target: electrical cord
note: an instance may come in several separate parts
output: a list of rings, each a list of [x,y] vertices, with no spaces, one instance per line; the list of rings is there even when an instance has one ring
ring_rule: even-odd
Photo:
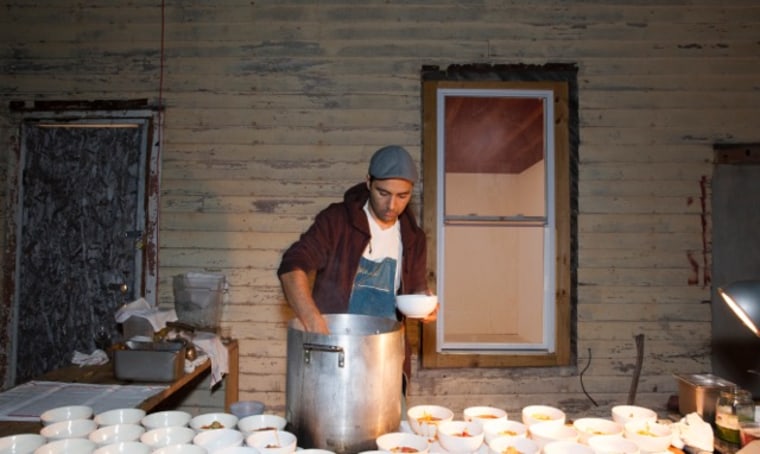
[[[583,381],[583,375],[590,366],[592,357],[591,350],[589,347],[588,352],[588,361],[586,365],[580,373],[579,375],[580,385],[583,392],[590,401],[592,402],[594,406],[598,407],[598,404],[591,396],[586,390]]]

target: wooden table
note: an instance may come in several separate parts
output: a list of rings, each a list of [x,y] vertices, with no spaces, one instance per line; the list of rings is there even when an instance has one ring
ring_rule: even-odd
[[[131,383],[144,385],[149,383],[124,382],[116,379],[113,374],[113,366],[110,362],[106,364],[93,366],[68,366],[48,373],[38,378],[39,381],[54,381],[70,383],[105,384],[118,384],[127,386]],[[211,363],[208,359],[191,372],[168,384],[167,388],[141,402],[137,407],[149,412],[163,404],[180,391],[187,389],[192,384],[196,384],[211,370]],[[238,400],[239,392],[238,386],[239,360],[239,348],[237,340],[232,340],[227,344],[229,373],[225,377],[225,410],[229,412],[231,404]],[[39,422],[19,421],[0,421],[0,437],[10,435],[22,433],[38,433],[41,427]]]

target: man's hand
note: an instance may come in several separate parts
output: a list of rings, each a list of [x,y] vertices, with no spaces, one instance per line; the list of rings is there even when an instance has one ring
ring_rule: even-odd
[[[330,334],[329,328],[325,319],[320,312],[312,314],[308,319],[300,319],[306,331],[309,332],[321,334]]]

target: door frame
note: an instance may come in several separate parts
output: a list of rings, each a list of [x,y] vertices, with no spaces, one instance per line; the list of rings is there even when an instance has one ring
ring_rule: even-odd
[[[21,134],[22,125],[29,120],[56,123],[97,123],[104,126],[115,125],[133,122],[147,128],[147,141],[145,153],[144,222],[141,289],[137,293],[153,306],[157,305],[158,283],[159,206],[162,129],[163,111],[144,107],[138,107],[129,102],[123,107],[118,101],[104,105],[97,103],[74,103],[70,109],[57,104],[55,111],[45,104],[31,109],[19,109],[13,112],[13,123],[16,127],[15,134],[11,139],[11,153],[8,161],[5,239],[5,249],[3,261],[3,301],[10,319],[4,322],[10,329],[7,335],[8,346],[5,352],[7,359],[4,364],[0,360],[0,373],[2,389],[10,388],[15,383],[16,369],[18,299],[16,277],[18,267],[17,258],[21,227],[21,208],[20,204],[21,190],[22,153]]]

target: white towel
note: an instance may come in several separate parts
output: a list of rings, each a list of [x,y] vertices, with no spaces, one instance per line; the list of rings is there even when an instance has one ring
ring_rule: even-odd
[[[104,350],[96,349],[90,354],[83,353],[78,351],[75,351],[72,359],[72,363],[80,366],[91,365],[98,365],[108,363],[109,359],[107,354]]]
[[[228,350],[221,341],[219,336],[212,333],[204,332],[195,332],[192,337],[192,343],[201,351],[211,359],[211,387],[222,380],[224,375],[229,373],[229,367]]]
[[[673,423],[673,445],[677,448],[681,449],[685,446],[690,446],[702,451],[713,452],[714,446],[713,430],[710,424],[705,422],[696,411],[687,415],[677,422]]]
[[[116,323],[123,323],[129,318],[133,316],[143,318],[149,321],[155,333],[166,327],[166,322],[178,320],[174,309],[164,311],[160,311],[156,308],[151,306],[144,298],[140,298],[119,308],[115,315]]]

